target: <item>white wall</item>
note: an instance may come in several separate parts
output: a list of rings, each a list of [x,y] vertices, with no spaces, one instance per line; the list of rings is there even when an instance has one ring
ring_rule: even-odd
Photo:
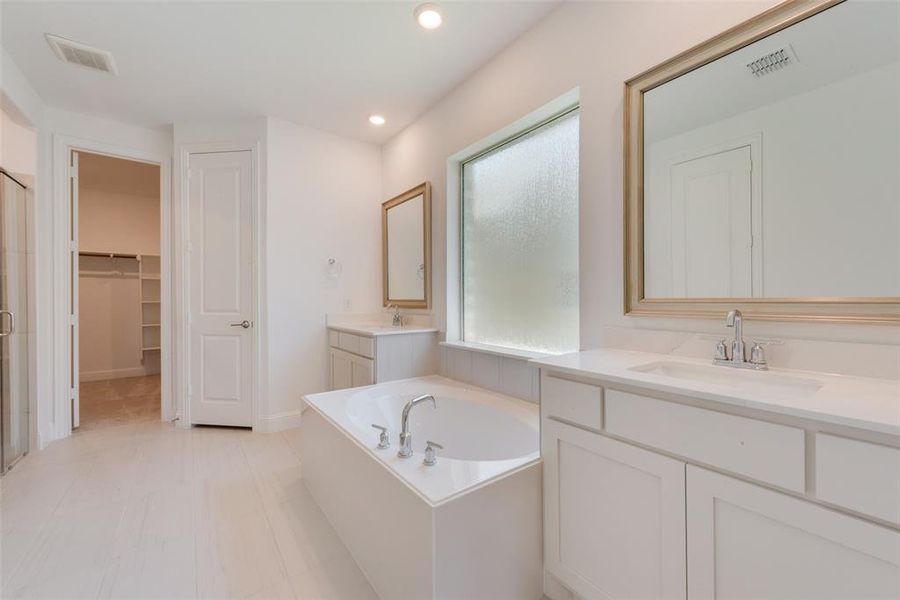
[[[900,297],[900,164],[900,112],[896,106],[900,91],[900,65],[893,63],[652,143],[647,151],[646,213],[658,217],[647,221],[647,296],[672,298],[670,224],[670,165],[687,156],[698,156],[724,144],[761,133],[761,189],[762,235],[757,241],[763,248],[761,297],[871,296]]]
[[[158,194],[151,195],[125,194],[94,188],[81,188],[79,195],[79,213],[80,249],[86,251],[113,252],[158,255],[160,248],[160,207]]]
[[[724,333],[724,324],[713,320],[668,319],[624,316],[623,306],[623,81],[775,4],[766,0],[759,2],[597,2],[564,4],[496,57],[383,147],[383,197],[388,198],[428,178],[433,184],[434,218],[435,307],[440,323],[445,323],[445,232],[446,158],[522,117],[576,87],[581,89],[580,222],[581,345],[583,349],[611,344],[670,350],[681,343],[690,332]],[[890,343],[889,355],[884,355],[885,345],[874,349],[896,373],[900,367],[896,327],[858,325],[752,322],[747,327],[751,335]],[[676,330],[687,333],[671,336],[661,330]]]
[[[36,175],[37,167],[37,140],[34,130],[25,124],[19,114],[10,107],[10,111],[4,110],[0,106],[0,165],[9,173],[15,175],[25,175],[32,178]],[[22,183],[29,185],[28,180]]]
[[[301,394],[327,390],[327,338],[324,314],[336,312],[375,312],[381,307],[381,152],[377,146],[348,140],[307,127],[271,118],[268,123],[268,189],[266,227],[268,317],[268,368],[267,415],[281,427],[299,415]],[[334,257],[343,266],[341,276],[333,280],[327,276],[327,260]]]
[[[137,261],[125,259],[81,258],[82,270],[79,280],[79,366],[82,380],[137,376],[159,371],[154,355],[146,364],[142,362],[141,300]],[[79,191],[79,242],[81,250],[133,254],[160,255],[160,205],[158,189],[133,190],[140,193],[129,194],[81,185]],[[91,272],[104,272],[113,269],[123,271],[123,276],[96,275]]]

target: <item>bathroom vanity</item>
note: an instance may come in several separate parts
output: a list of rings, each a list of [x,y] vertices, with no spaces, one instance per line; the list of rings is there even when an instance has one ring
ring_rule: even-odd
[[[544,467],[545,565],[548,573],[583,598],[896,598],[900,592],[900,382],[792,371],[755,372],[715,366],[707,361],[623,350],[597,350],[538,360],[541,371],[541,420]]]
[[[438,351],[437,328],[413,325],[395,327],[390,325],[376,324],[344,323],[346,324],[328,324],[329,360],[329,373],[330,389],[335,390],[362,386],[404,378],[436,374],[438,367]]]

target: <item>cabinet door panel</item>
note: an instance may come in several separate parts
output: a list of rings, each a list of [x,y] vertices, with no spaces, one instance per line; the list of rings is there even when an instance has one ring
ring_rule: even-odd
[[[684,463],[551,420],[544,420],[542,433],[545,465],[545,556],[548,570],[582,597],[602,599],[631,598],[685,598],[685,578]]]
[[[765,598],[769,600],[900,598],[900,532],[842,514],[812,503],[690,465],[687,470],[688,578],[689,596],[693,599]]]
[[[352,365],[350,355],[339,350],[332,349],[330,352],[331,362],[331,390],[338,390],[353,387],[352,380]]]
[[[374,364],[372,360],[353,357],[351,368],[351,373],[352,387],[358,387],[374,384]]]

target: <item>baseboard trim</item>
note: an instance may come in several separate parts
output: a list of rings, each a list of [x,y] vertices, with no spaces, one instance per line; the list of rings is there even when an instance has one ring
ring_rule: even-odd
[[[94,381],[132,377],[144,376],[148,374],[145,367],[135,367],[102,371],[82,372],[79,375],[79,381]]]
[[[262,416],[258,418],[258,422],[255,431],[266,433],[272,433],[294,428],[300,426],[302,409],[294,409],[296,410],[286,411],[272,415]]]

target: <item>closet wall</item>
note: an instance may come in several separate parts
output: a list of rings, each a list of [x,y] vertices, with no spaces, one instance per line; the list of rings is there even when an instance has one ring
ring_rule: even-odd
[[[79,157],[79,251],[84,252],[111,253],[142,255],[143,268],[137,259],[81,256],[79,263],[79,355],[81,381],[137,376],[159,372],[159,350],[143,351],[143,347],[159,347],[159,329],[145,323],[159,323],[159,304],[147,302],[148,298],[159,300],[159,279],[146,276],[147,271],[158,273],[160,248],[159,167],[152,165],[83,153]]]

